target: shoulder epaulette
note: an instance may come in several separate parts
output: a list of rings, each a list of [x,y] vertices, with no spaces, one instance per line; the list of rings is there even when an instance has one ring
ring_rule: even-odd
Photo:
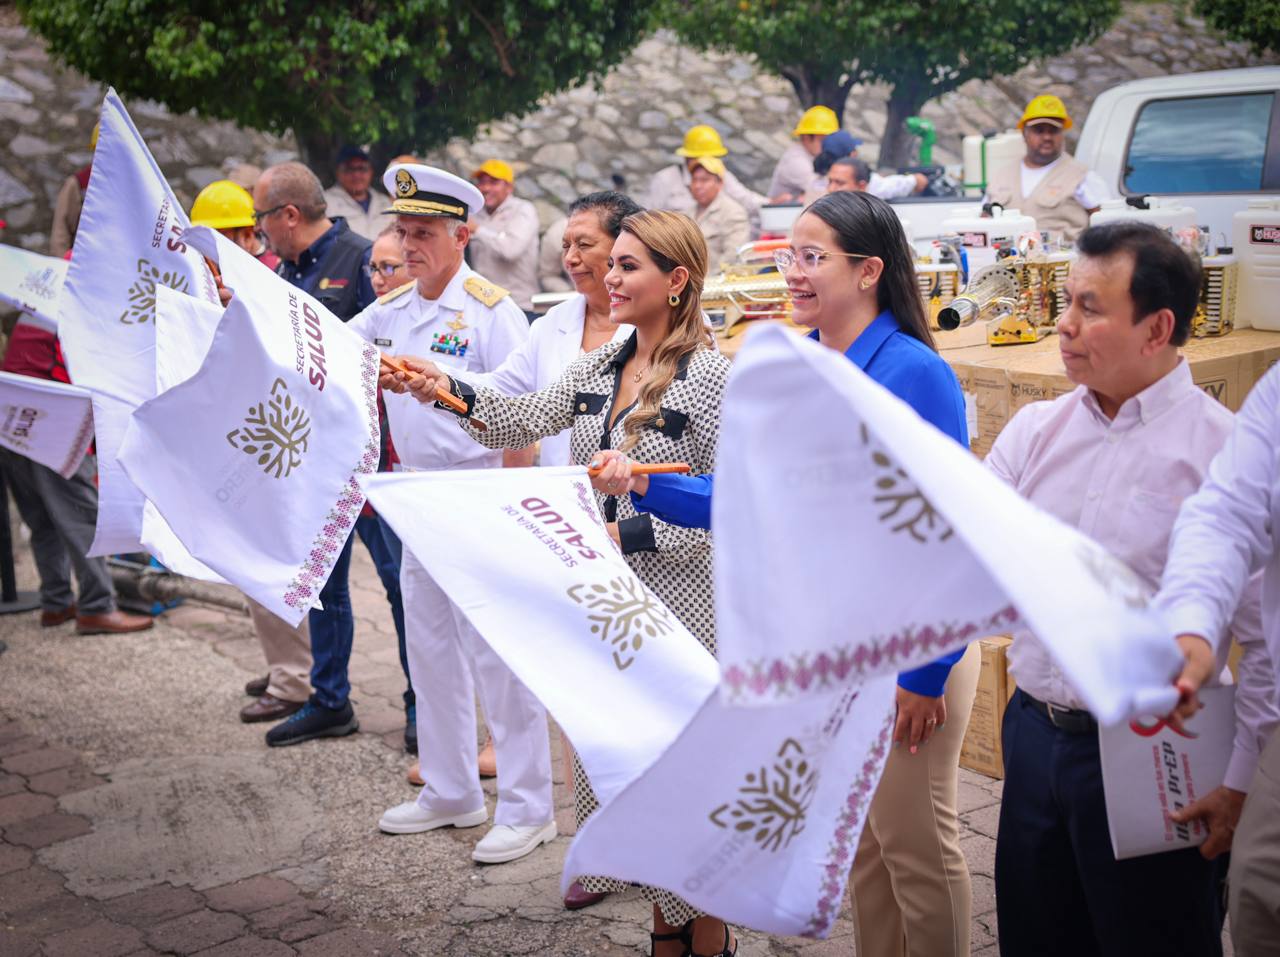
[[[510,294],[507,290],[476,274],[467,278],[464,283],[465,291],[488,307],[492,307]]]
[[[377,302],[381,304],[387,303],[407,293],[415,288],[417,282],[408,282],[377,298]]]

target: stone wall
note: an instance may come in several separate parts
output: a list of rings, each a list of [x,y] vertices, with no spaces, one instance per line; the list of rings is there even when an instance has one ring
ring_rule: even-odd
[[[671,162],[685,128],[707,122],[721,131],[730,152],[727,163],[746,183],[763,192],[800,111],[789,84],[733,54],[699,54],[662,32],[646,41],[601,81],[545,98],[534,113],[489,124],[473,141],[454,140],[427,158],[465,175],[488,156],[511,160],[518,174],[517,192],[535,201],[545,224],[577,194],[609,186],[613,174],[621,175],[633,191],[642,192],[652,172]],[[1029,97],[1045,91],[1059,94],[1079,121],[1100,91],[1134,78],[1263,64],[1240,44],[1223,41],[1195,19],[1179,19],[1170,4],[1131,4],[1117,24],[1095,43],[1027,67],[1013,76],[970,83],[923,108],[938,128],[937,162],[958,162],[962,135],[1013,125]],[[43,250],[61,180],[88,160],[87,143],[103,88],[50,62],[41,42],[20,25],[11,8],[0,6],[0,141],[9,144],[0,154],[0,217],[9,222],[2,241]],[[169,112],[155,104],[131,100],[128,107],[178,195],[188,205],[196,191],[242,160],[264,166],[296,155],[293,141]],[[861,153],[872,161],[883,132],[887,91],[875,85],[853,88],[846,109],[846,127],[867,142]]]

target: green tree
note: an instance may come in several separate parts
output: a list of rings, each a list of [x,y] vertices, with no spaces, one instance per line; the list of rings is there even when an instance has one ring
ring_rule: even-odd
[[[673,27],[685,42],[697,47],[736,51],[754,56],[761,66],[789,80],[803,108],[821,104],[832,108],[841,119],[850,88],[856,83],[879,81],[891,86],[886,127],[880,155],[884,165],[906,165],[912,144],[903,123],[928,101],[973,79],[1011,73],[1029,62],[1054,55],[1097,37],[1119,14],[1120,0],[815,0],[665,0],[657,19]]]
[[[134,0],[17,0],[24,23],[46,39],[52,52],[80,71],[128,95],[160,101],[176,112],[188,111],[278,133],[293,130],[306,160],[317,170],[328,170],[339,143],[350,141],[374,143],[375,162],[403,152],[425,151],[456,135],[469,136],[485,121],[530,110],[541,96],[579,82],[616,64],[641,37],[653,0],[403,0],[262,0],[256,3],[220,3],[197,0],[151,3]]]
[[[1249,44],[1255,53],[1261,54],[1267,51],[1280,52],[1280,0],[1197,0],[1195,10],[1212,26],[1233,39],[1244,41]]]

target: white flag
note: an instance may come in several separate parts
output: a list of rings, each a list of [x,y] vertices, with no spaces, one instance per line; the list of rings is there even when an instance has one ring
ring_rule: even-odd
[[[774,327],[754,332],[737,361],[726,397],[713,506],[721,667],[731,702],[774,703],[888,668],[901,672],[977,638],[1010,630],[1020,617],[1048,649],[1099,721],[1109,725],[1137,714],[1167,712],[1177,698],[1172,683],[1182,659],[1156,615],[1146,610],[1145,587],[1129,568],[1083,534],[1035,507],[986,470],[980,462],[838,353]],[[790,633],[785,652],[776,645],[781,633]],[[784,398],[804,397],[799,407]]]
[[[36,253],[8,245],[0,245],[0,300],[27,314],[37,324],[51,332],[57,332],[57,317],[59,300],[68,265],[66,260]]]
[[[216,329],[223,315],[223,308],[164,286],[156,286],[155,346],[155,393],[159,394],[195,375],[206,356]],[[170,570],[178,574],[206,581],[225,583],[225,579],[190,555],[152,502],[144,501],[140,539],[143,545]]]
[[[588,821],[571,848],[563,880],[596,873],[670,888],[707,913],[772,933],[825,936],[837,915],[870,796],[877,786],[892,725],[894,675],[1025,618],[1103,723],[1172,706],[1180,657],[1155,618],[1146,613],[1137,577],[1103,549],[1030,505],[986,471],[973,457],[838,354],[776,327],[753,333],[735,364],[725,396],[713,506],[721,692],[652,768]]]
[[[363,479],[370,501],[485,640],[556,719],[580,755],[598,798],[604,803],[663,753],[712,693],[718,677],[714,659],[629,568],[607,535],[583,468],[562,467],[381,474]]]
[[[144,507],[143,497],[117,464],[117,452],[134,408],[155,395],[155,288],[161,284],[218,303],[215,283],[201,256],[182,241],[180,232],[190,223],[115,92],[109,89],[101,111],[99,139],[58,313],[58,329],[73,382],[93,392],[99,478],[99,506],[96,536],[89,555],[139,551]]]
[[[93,416],[89,392],[77,386],[0,371],[0,445],[29,458],[68,478],[76,472],[93,436]]]
[[[120,462],[193,556],[293,626],[316,601],[363,505],[364,495],[354,477],[376,470],[380,447],[376,395],[379,354],[308,294],[288,284],[234,244],[206,227],[186,230],[183,240],[219,263],[226,285],[234,291],[198,372],[136,409],[120,453]]]

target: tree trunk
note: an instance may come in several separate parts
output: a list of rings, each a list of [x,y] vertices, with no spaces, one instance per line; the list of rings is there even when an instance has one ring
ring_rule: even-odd
[[[797,65],[783,70],[782,75],[791,83],[802,108],[807,109],[816,105],[825,105],[834,111],[838,121],[843,127],[843,118],[845,106],[853,81],[846,76],[834,78],[811,67]]]
[[[915,141],[906,131],[905,120],[909,117],[915,115],[928,99],[929,88],[925,85],[908,81],[901,81],[894,85],[887,106],[887,119],[878,164],[882,167],[897,168],[915,165],[913,152]]]
[[[338,151],[344,143],[341,135],[314,130],[295,130],[294,134],[299,146],[302,162],[314,171],[326,188],[333,184],[335,174],[334,163]]]

